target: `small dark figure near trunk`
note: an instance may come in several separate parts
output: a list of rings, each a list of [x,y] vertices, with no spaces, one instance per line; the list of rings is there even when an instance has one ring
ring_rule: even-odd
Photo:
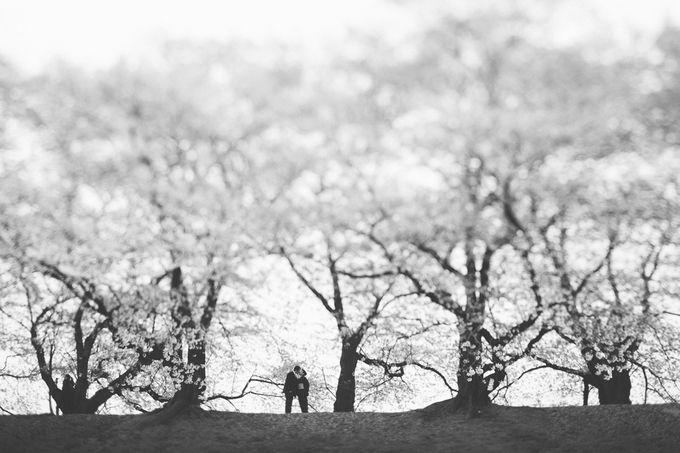
[[[296,365],[293,370],[287,374],[283,392],[285,395],[285,413],[291,413],[293,399],[297,397],[302,413],[308,413],[308,404],[309,382],[306,377],[306,373],[304,369]]]
[[[68,373],[64,378],[62,386],[62,390],[61,411],[65,414],[74,412],[76,404],[76,394],[75,387],[73,379]]]

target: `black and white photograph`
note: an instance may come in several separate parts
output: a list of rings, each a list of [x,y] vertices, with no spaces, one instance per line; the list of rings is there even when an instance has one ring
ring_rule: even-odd
[[[0,453],[265,452],[551,452],[680,453],[680,0],[117,0],[0,0]]]

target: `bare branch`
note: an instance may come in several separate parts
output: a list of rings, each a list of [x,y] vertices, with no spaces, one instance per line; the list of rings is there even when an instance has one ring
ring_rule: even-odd
[[[388,270],[379,272],[371,273],[360,273],[343,270],[337,270],[337,274],[356,279],[377,279],[385,277],[397,275],[398,273],[393,270]]]
[[[290,256],[283,247],[279,247],[279,252],[287,261],[290,267],[299,280],[303,283],[322,304],[326,309],[329,313],[335,314],[335,310],[330,306],[328,299],[310,283],[308,279],[300,272]]]
[[[572,296],[576,296],[581,292],[588,282],[591,277],[600,271],[607,262],[615,246],[615,239],[611,238],[605,255],[600,261],[596,267],[594,268],[584,276],[579,284],[576,288],[572,290]]]
[[[258,382],[277,386],[278,387],[283,387],[283,384],[273,381],[272,380],[254,376],[251,376],[247,381],[239,394],[232,395],[216,394],[206,398],[206,402],[212,401],[218,399],[226,400],[228,401],[233,400],[240,399],[248,395],[264,396],[271,397],[281,397],[277,394],[269,394],[252,391],[248,389],[251,383]]]
[[[667,380],[663,377],[650,368],[646,366],[638,361],[631,359],[630,362],[636,365],[642,369],[648,371],[651,375],[655,377],[666,395],[665,397],[657,392],[662,398],[667,399],[675,403],[680,402],[672,396],[670,392],[666,387],[664,383]]]
[[[502,199],[504,216],[513,227],[522,232],[526,234],[526,230],[522,225],[515,213],[512,204],[512,198],[511,194],[510,187],[512,181],[511,178],[507,178],[504,182],[502,187],[503,193],[503,201]]]
[[[555,370],[560,371],[577,376],[584,378],[590,374],[587,372],[582,370],[578,370],[563,366],[558,365],[553,363],[546,359],[530,353],[528,356],[544,364],[548,367]]]
[[[446,387],[448,388],[452,395],[458,392],[458,390],[450,385],[447,380],[445,376],[439,371],[431,366],[425,365],[415,361],[409,363],[424,370],[429,371],[435,374],[440,377]]]
[[[342,295],[339,282],[339,278],[337,270],[337,259],[332,256],[330,248],[330,242],[326,245],[328,246],[327,253],[328,269],[330,273],[332,282],[333,292],[333,296],[334,308],[333,313],[337,315],[343,313],[343,302]]]
[[[510,387],[520,381],[521,378],[530,373],[541,369],[551,368],[547,365],[541,365],[528,369],[523,372],[515,379],[511,382],[509,382],[505,385],[497,388],[496,391],[497,396],[501,391],[509,389]]]
[[[417,243],[412,243],[416,248],[434,258],[443,269],[451,273],[457,277],[461,278],[465,277],[463,273],[455,268],[453,266],[450,262],[448,257],[443,257],[438,254],[434,249],[421,242]]]
[[[404,375],[404,367],[409,363],[408,361],[394,362],[387,362],[383,360],[370,358],[361,352],[357,352],[359,360],[370,366],[377,366],[383,368],[385,375],[391,378],[400,377]]]

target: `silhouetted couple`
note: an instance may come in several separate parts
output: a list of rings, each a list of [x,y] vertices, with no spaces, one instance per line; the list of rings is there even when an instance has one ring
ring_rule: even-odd
[[[308,413],[308,404],[309,382],[306,377],[306,373],[304,369],[296,365],[291,372],[287,374],[283,390],[285,397],[285,413],[291,413],[293,399],[297,396],[300,407],[302,413]]]

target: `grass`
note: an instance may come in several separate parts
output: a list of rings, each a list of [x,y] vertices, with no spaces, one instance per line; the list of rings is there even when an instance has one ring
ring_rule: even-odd
[[[680,452],[680,405],[609,406],[538,408],[493,406],[473,418],[463,413],[452,413],[440,403],[424,410],[399,413],[362,413],[258,414],[211,412],[192,413],[175,418],[164,424],[151,423],[149,415],[104,416],[96,415],[77,415],[58,417],[46,415],[0,416],[0,453],[24,452],[211,452],[258,451],[267,452],[335,452],[339,451],[394,452],[633,452]]]

